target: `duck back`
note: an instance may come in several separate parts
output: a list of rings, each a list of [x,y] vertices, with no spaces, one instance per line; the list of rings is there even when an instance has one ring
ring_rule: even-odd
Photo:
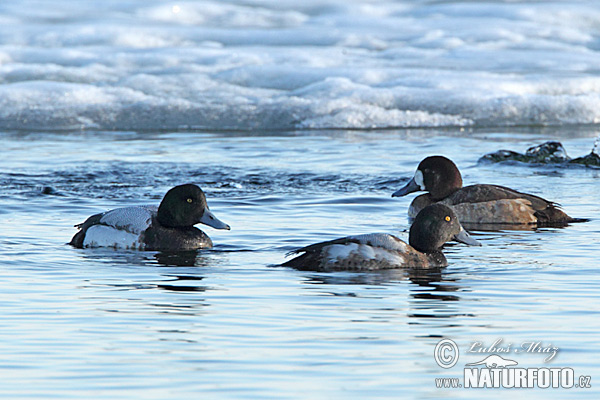
[[[439,202],[452,207],[462,224],[536,224],[540,226],[558,226],[573,222],[580,222],[562,211],[558,204],[548,201],[538,196],[520,192],[503,186],[484,184],[477,184],[461,188]],[[429,194],[423,194],[414,199],[409,209],[409,217],[413,218],[421,209],[434,202]]]

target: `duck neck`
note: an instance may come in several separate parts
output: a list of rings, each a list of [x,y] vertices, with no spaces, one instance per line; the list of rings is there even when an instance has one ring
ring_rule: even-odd
[[[444,267],[448,265],[447,260],[445,256],[440,250],[435,250],[437,251],[427,252],[427,254],[426,252],[430,267]]]
[[[168,228],[174,228],[178,226],[172,222],[176,219],[176,218],[170,210],[169,207],[161,203],[156,214],[156,218],[161,225]]]
[[[461,186],[459,187],[449,187],[442,191],[439,190],[433,193],[430,192],[431,198],[434,202],[437,202],[442,200],[450,196],[463,187]]]

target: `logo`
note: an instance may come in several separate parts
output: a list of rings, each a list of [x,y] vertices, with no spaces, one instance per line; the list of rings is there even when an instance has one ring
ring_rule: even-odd
[[[517,346],[510,344],[504,345],[502,339],[498,339],[490,346],[485,346],[480,342],[473,342],[466,349],[466,354],[474,353],[482,356],[488,354],[483,359],[465,364],[460,378],[435,378],[437,388],[574,388],[591,388],[591,376],[581,375],[576,378],[573,368],[565,367],[539,367],[527,368],[519,367],[519,362],[511,358],[513,354],[517,355],[525,353],[543,356],[543,364],[552,361],[559,351],[558,347],[551,345],[546,345],[538,341],[524,342]],[[441,368],[450,369],[458,363],[460,354],[458,345],[453,340],[445,338],[439,341],[434,349],[434,360]],[[512,354],[509,359],[508,354]]]
[[[493,354],[489,356],[482,360],[478,362],[466,364],[466,366],[471,366],[484,365],[488,368],[503,368],[508,366],[519,365],[516,361],[503,358],[501,356]]]
[[[457,346],[455,342],[449,339],[442,339],[436,346],[434,352],[434,358],[438,365],[443,368],[447,369],[453,367],[457,363],[459,356],[459,351]]]

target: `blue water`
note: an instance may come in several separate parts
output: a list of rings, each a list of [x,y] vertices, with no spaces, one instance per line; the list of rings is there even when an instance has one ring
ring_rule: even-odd
[[[312,131],[263,135],[190,132],[178,133],[2,133],[4,156],[0,162],[0,256],[2,293],[0,341],[2,384],[0,392],[6,398],[170,398],[203,395],[213,398],[481,398],[481,390],[436,389],[435,377],[461,377],[464,364],[484,358],[465,351],[473,341],[489,344],[500,337],[507,343],[538,341],[561,349],[555,359],[545,365],[541,354],[512,355],[524,367],[571,367],[577,375],[600,376],[598,331],[600,327],[597,262],[600,234],[597,199],[600,170],[581,167],[476,164],[482,153],[507,148],[522,151],[543,139],[561,139],[571,157],[588,153],[599,131],[594,128],[467,131],[449,130],[368,131]],[[473,232],[484,247],[447,246],[448,268],[436,272],[392,271],[377,273],[312,273],[277,267],[287,251],[306,244],[350,234],[389,232],[407,239],[409,198],[391,199],[390,194],[410,176],[423,156],[440,153],[452,156],[461,169],[466,183],[484,182],[508,185],[558,201],[571,216],[593,218],[589,223],[534,231]],[[81,250],[66,246],[77,224],[93,213],[120,206],[157,203],[169,186],[192,181],[204,187],[213,213],[233,227],[231,231],[206,230],[217,246],[210,252],[171,254],[103,249]],[[462,357],[454,369],[441,369],[433,359],[434,346],[445,336],[459,344]],[[549,389],[518,392],[531,398],[598,397],[594,386],[590,389]]]
[[[0,2],[0,377],[0,397],[11,399],[166,399],[179,398],[284,399],[357,398],[474,399],[511,396],[533,399],[598,398],[600,373],[598,253],[600,248],[600,169],[578,166],[477,163],[480,156],[503,148],[520,152],[548,140],[560,140],[571,158],[589,154],[600,135],[600,3],[592,0],[514,1],[447,1],[249,0],[168,2],[156,0],[50,1]],[[480,249],[452,243],[444,249],[450,266],[437,271],[392,271],[368,273],[312,273],[279,267],[288,251],[316,242],[353,234],[388,232],[407,240],[409,197],[390,198],[412,175],[421,158],[442,153],[457,162],[465,183],[495,183],[536,194],[561,204],[569,215],[591,219],[586,223],[527,231],[471,232],[483,245]],[[205,229],[216,245],[212,251],[173,253],[73,249],[66,244],[77,230],[73,226],[93,214],[121,206],[158,203],[168,188],[190,181],[204,188],[212,211],[233,230]],[[461,378],[466,364],[482,360],[485,354],[467,352],[474,341],[488,346],[500,339],[513,349],[528,341],[560,349],[554,360],[544,363],[545,354],[503,354],[523,368],[572,368],[575,376],[591,377],[591,389],[437,389],[435,378]],[[442,369],[434,359],[434,348],[443,337],[455,340],[461,354],[454,368]]]

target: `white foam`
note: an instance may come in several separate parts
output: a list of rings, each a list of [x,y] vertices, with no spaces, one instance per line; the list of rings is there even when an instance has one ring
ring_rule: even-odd
[[[348,4],[344,0],[308,1],[243,0],[226,2],[98,1],[74,2],[63,0],[48,2],[26,1],[0,3],[0,129],[85,129],[146,130],[190,128],[213,129],[293,129],[464,126],[600,124],[600,76],[596,73],[600,60],[600,1],[511,2],[397,2],[385,0],[366,4]]]
[[[138,15],[152,20],[177,24],[212,26],[220,28],[229,27],[245,27],[274,28],[299,25],[308,18],[300,12],[277,10],[256,6],[237,5],[218,2],[202,1],[201,3],[188,1],[189,2],[179,2],[174,5],[170,4],[155,6],[140,10]]]

